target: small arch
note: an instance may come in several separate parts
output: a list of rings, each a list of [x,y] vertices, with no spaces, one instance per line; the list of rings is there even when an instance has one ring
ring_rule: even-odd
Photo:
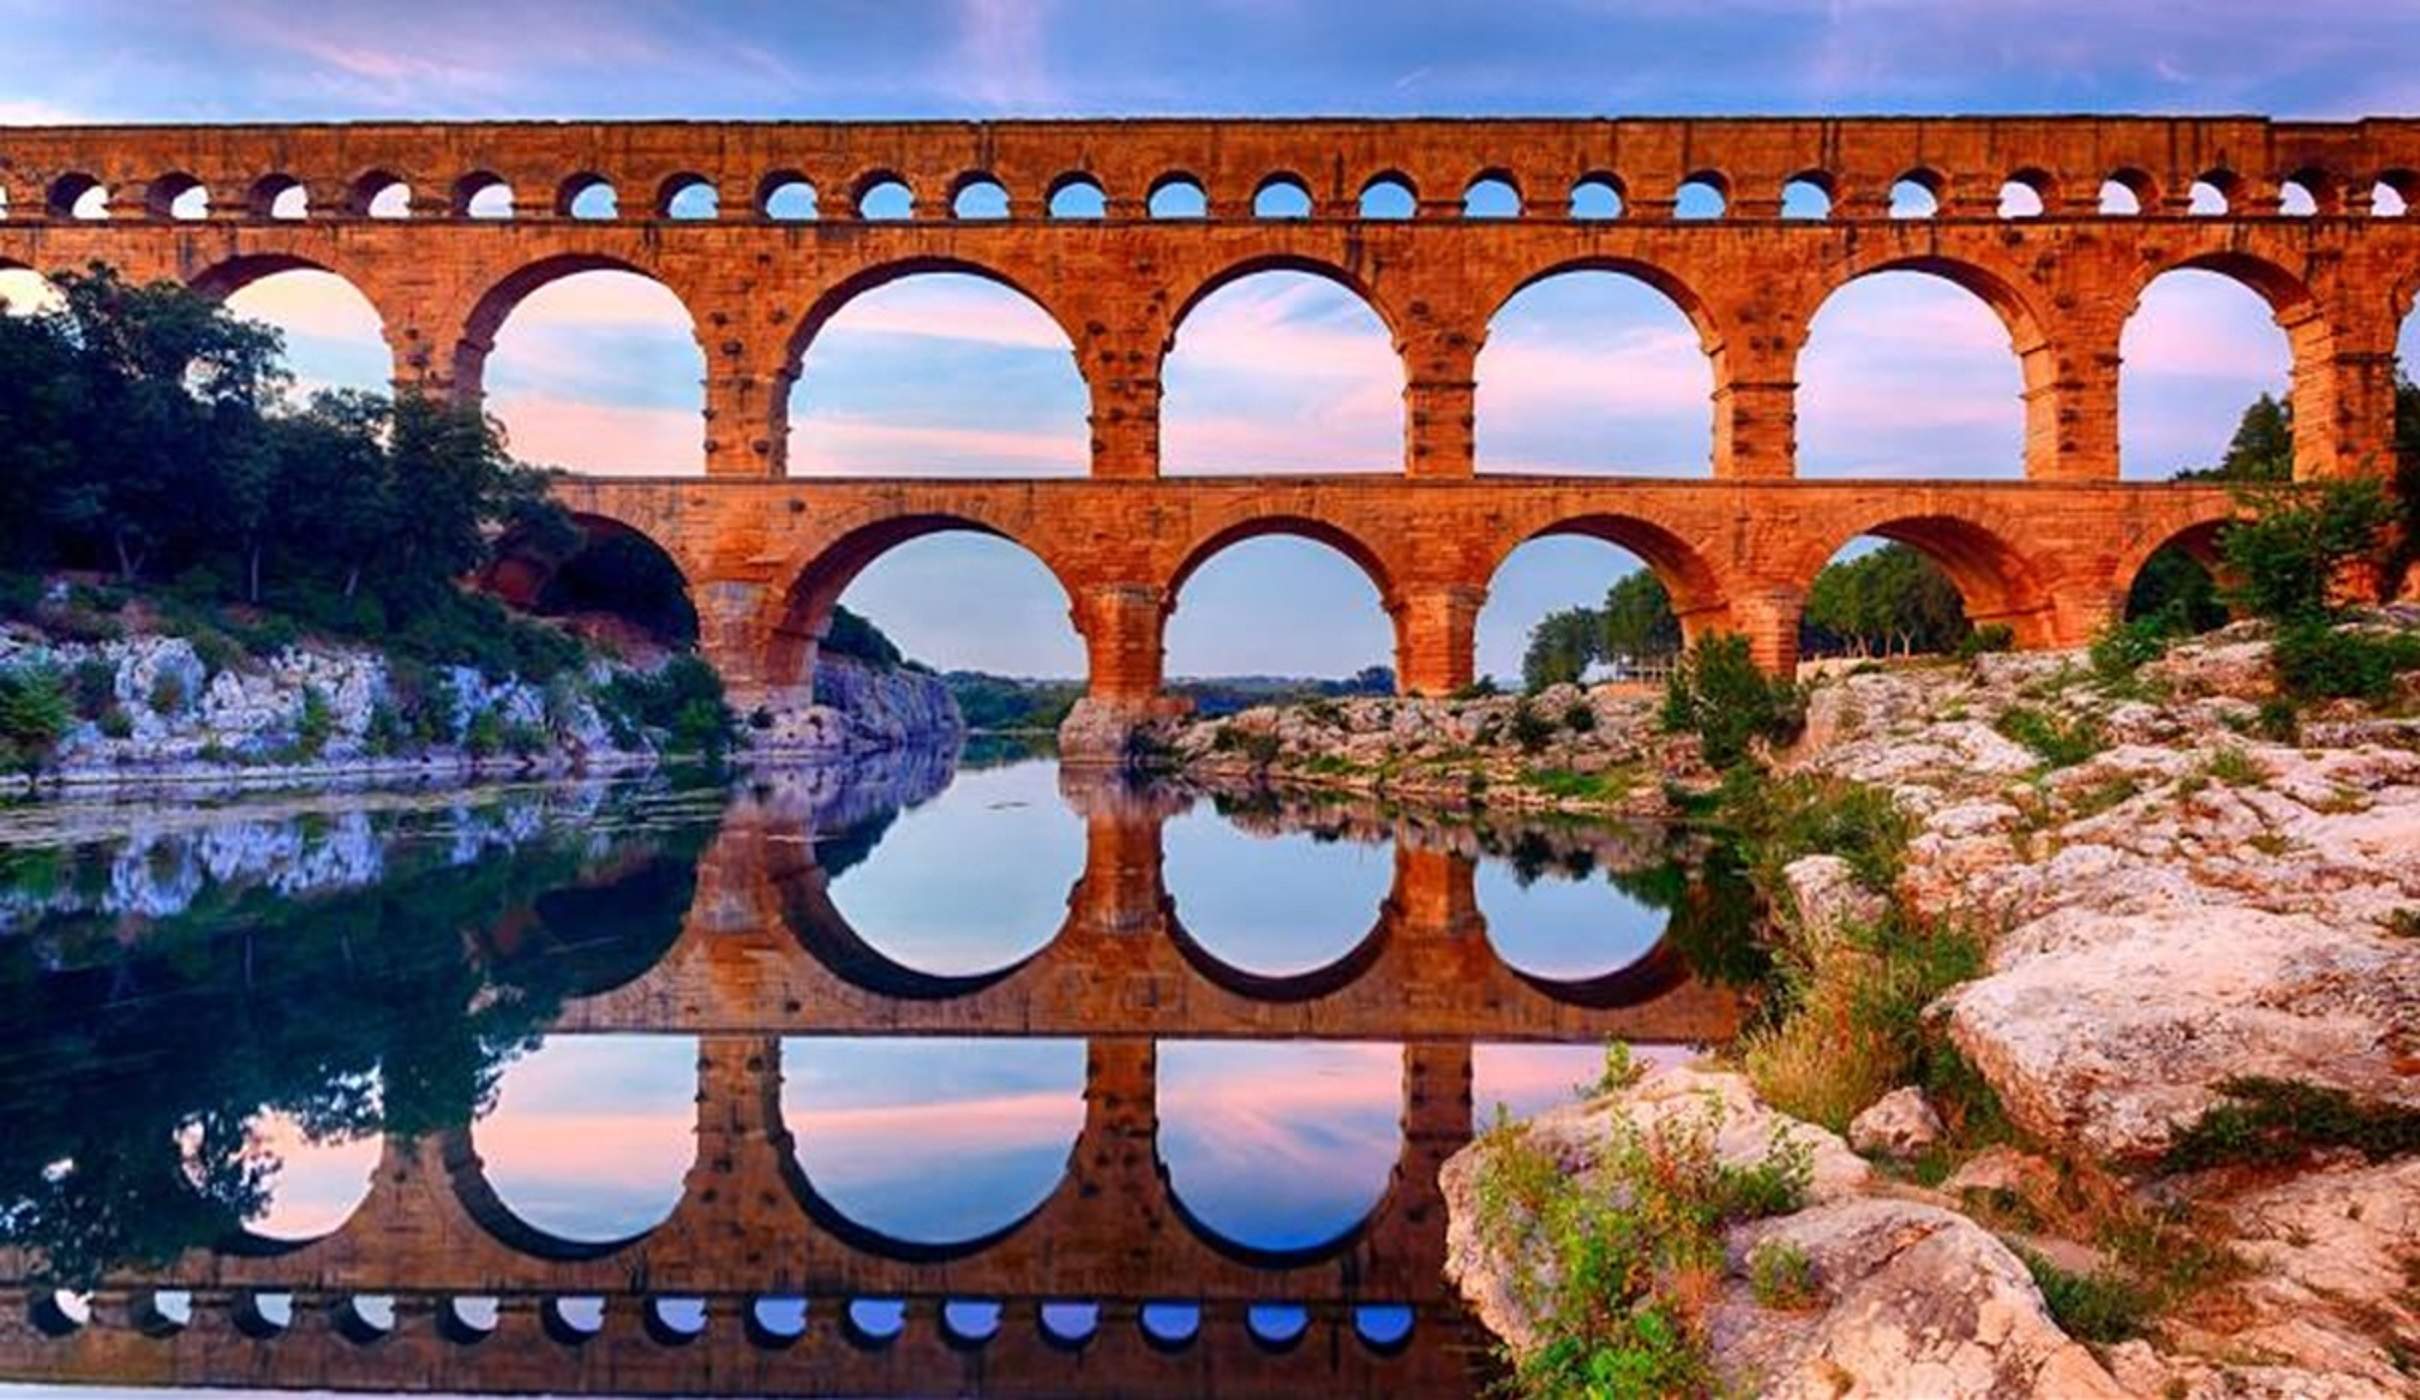
[[[131,1306],[131,1318],[134,1328],[144,1336],[158,1339],[176,1336],[192,1324],[193,1300],[189,1289],[153,1289],[139,1295]]]
[[[345,1297],[334,1310],[333,1322],[338,1334],[356,1345],[367,1346],[390,1337],[395,1329],[395,1309],[393,1296],[356,1294]]]
[[[861,177],[854,187],[853,205],[859,218],[868,221],[909,221],[915,217],[915,202],[913,189],[902,176],[888,171],[876,171]]]
[[[1363,186],[1358,199],[1358,211],[1361,218],[1371,220],[1400,220],[1414,218],[1417,212],[1417,195],[1415,187],[1408,177],[1400,173],[1390,171],[1374,176]]]
[[[1398,1303],[1357,1304],[1354,1309],[1354,1330],[1363,1345],[1377,1355],[1400,1355],[1409,1345],[1417,1322],[1412,1306]]]
[[[291,1293],[275,1290],[253,1290],[245,1293],[234,1303],[231,1318],[237,1330],[246,1336],[258,1340],[272,1339],[286,1333],[293,1325],[293,1297]]]
[[[1919,169],[1903,175],[1893,184],[1890,195],[1889,216],[1895,219],[1932,219],[1939,215],[1945,183],[1939,173],[1926,169]]]
[[[85,221],[100,221],[109,218],[109,193],[98,179],[84,172],[71,172],[54,179],[47,192],[48,213],[52,218]]]
[[[1200,181],[1192,175],[1180,172],[1169,172],[1152,181],[1147,194],[1146,205],[1148,216],[1155,219],[1205,219],[1208,214],[1206,191]]]
[[[349,212],[355,216],[378,219],[405,219],[412,215],[410,186],[401,176],[385,170],[373,170],[358,177],[352,185]]]
[[[1625,203],[1625,189],[1618,177],[1608,172],[1592,172],[1575,181],[1570,191],[1569,214],[1574,221],[1612,220],[1621,217]]]
[[[151,217],[165,221],[194,221],[206,218],[211,207],[208,188],[192,174],[175,170],[155,178],[146,189],[146,207]]]
[[[789,170],[770,173],[760,183],[757,193],[757,207],[761,216],[769,220],[783,222],[813,221],[818,217],[816,187],[801,173]]]
[[[1082,1349],[1098,1332],[1100,1307],[1096,1302],[1072,1300],[1044,1300],[1037,1309],[1037,1326],[1045,1343],[1058,1350],[1071,1352]]]
[[[1198,1303],[1154,1300],[1144,1303],[1138,1312],[1137,1323],[1148,1345],[1161,1352],[1181,1352],[1198,1338],[1201,1325],[1201,1307]]]
[[[1273,220],[1308,219],[1313,213],[1313,201],[1308,185],[1301,177],[1290,172],[1279,172],[1266,177],[1254,191],[1251,216],[1256,219]]]
[[[492,1295],[472,1295],[457,1294],[447,1296],[437,1311],[437,1327],[440,1335],[448,1341],[460,1345],[473,1345],[494,1335],[501,1316],[499,1299]]]
[[[2281,181],[2279,213],[2289,216],[2304,217],[2338,214],[2342,211],[2342,186],[2328,171],[2317,167],[2302,167]]]
[[[550,1295],[540,1306],[541,1326],[550,1339],[564,1345],[579,1345],[600,1335],[604,1324],[605,1298],[597,1295]]]
[[[646,1300],[643,1311],[643,1325],[649,1337],[659,1345],[675,1347],[686,1345],[701,1338],[708,1329],[705,1300],[698,1296],[681,1295],[677,1296],[651,1296]]]
[[[1293,1350],[1309,1332],[1309,1312],[1303,1305],[1291,1303],[1254,1303],[1249,1306],[1246,1316],[1247,1331],[1253,1343],[1263,1351],[1275,1354]]]
[[[693,171],[684,171],[668,176],[659,184],[655,209],[657,217],[675,220],[712,220],[719,216],[719,190],[708,177]]]
[[[1094,220],[1105,218],[1107,213],[1107,195],[1102,186],[1088,174],[1078,172],[1062,175],[1053,183],[1048,196],[1048,216],[1053,219]]]
[[[943,1301],[940,1311],[940,1326],[945,1342],[957,1350],[968,1351],[980,1349],[998,1334],[1003,1310],[1002,1303],[993,1299],[950,1298]]]
[[[2226,170],[2212,170],[2198,177],[2189,188],[2187,212],[2189,216],[2202,217],[2224,216],[2231,211],[2241,186],[2239,178]]]
[[[1989,526],[1945,513],[1895,517],[1871,524],[1830,541],[1832,547],[1802,570],[1806,589],[1850,541],[1862,535],[1909,546],[1927,556],[1957,587],[1969,622],[1978,627],[1999,623],[2010,626],[2018,646],[2031,649],[2049,643],[2049,601],[2037,570],[2021,550]]]
[[[2011,173],[2001,186],[1997,216],[2007,219],[2040,217],[2055,204],[2058,186],[2054,177],[2046,170],[2036,167],[2026,167]]]
[[[2372,217],[2403,217],[2408,213],[2412,203],[2420,198],[2420,172],[2407,169],[2396,169],[2382,172],[2373,185],[2370,209]]]
[[[59,1288],[37,1290],[29,1303],[28,1320],[34,1329],[44,1336],[55,1339],[71,1336],[89,1326],[91,1321],[91,1301],[89,1293]]]
[[[599,172],[583,171],[566,177],[557,187],[554,211],[558,217],[583,220],[610,220],[618,218],[618,191],[609,178]]]
[[[998,220],[1010,217],[1010,198],[1007,190],[997,179],[985,172],[974,171],[961,174],[952,184],[950,192],[950,216],[957,220]]]
[[[254,217],[282,221],[294,221],[307,219],[309,211],[307,187],[297,178],[281,172],[263,176],[252,184],[247,203],[248,212]]]
[[[507,220],[513,216],[513,193],[510,184],[492,171],[480,170],[464,174],[456,181],[450,194],[449,209],[453,217],[488,220]]]
[[[1462,201],[1463,217],[1477,219],[1517,219],[1523,215],[1523,201],[1519,188],[1509,173],[1501,171],[1486,171],[1475,178],[1465,189]]]
[[[743,1319],[744,1332],[752,1344],[768,1350],[781,1350],[794,1345],[805,1337],[810,1311],[808,1299],[797,1295],[762,1295],[751,1300]]]
[[[844,1337],[860,1350],[875,1351],[885,1349],[897,1341],[905,1331],[906,1305],[902,1298],[859,1297],[850,1300],[843,1311],[842,1326]]]
[[[1823,220],[1830,217],[1836,197],[1836,183],[1828,172],[1810,169],[1793,176],[1783,186],[1780,213],[1783,219]]]
[[[2104,179],[2100,191],[2098,211],[2104,217],[2134,217],[2156,210],[2158,206],[2158,186],[2151,176],[2138,168],[2126,167],[2113,172]]]
[[[1676,189],[1673,218],[1685,220],[1716,220],[1726,217],[1730,195],[1730,182],[1720,171],[1697,171],[1685,177]]]

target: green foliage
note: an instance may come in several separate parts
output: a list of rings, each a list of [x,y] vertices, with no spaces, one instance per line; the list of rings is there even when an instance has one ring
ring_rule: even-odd
[[[2315,492],[2289,487],[2247,488],[2240,495],[2252,518],[2232,522],[2219,537],[2233,582],[2226,596],[2256,616],[2278,623],[2303,622],[2334,617],[2333,587],[2349,566],[2372,556],[2396,511],[2378,482],[2366,478],[2332,482]]]
[[[326,695],[317,685],[306,685],[303,690],[302,701],[294,732],[293,751],[295,757],[304,761],[316,759],[323,753],[335,727],[335,717]]]
[[[2014,627],[2005,623],[1991,623],[1972,628],[1958,644],[1954,652],[1960,659],[1969,660],[1984,654],[2002,653],[2012,650],[2014,645]]]
[[[1811,1260],[1802,1248],[1787,1240],[1769,1239],[1759,1243],[1751,1252],[1748,1259],[1751,1293],[1761,1307],[1794,1312],[1809,1307],[1818,1299]]]
[[[854,658],[880,670],[898,666],[902,660],[902,652],[875,624],[844,606],[836,604],[832,610],[830,621],[818,649],[824,652]]]
[[[1534,754],[1542,751],[1552,740],[1556,732],[1556,725],[1540,712],[1526,696],[1515,701],[1507,723],[1514,743],[1523,753]]]
[[[2182,549],[2172,545],[2156,550],[2137,574],[2130,588],[2124,612],[2125,620],[2163,619],[2167,631],[2180,634],[2198,634],[2226,624],[2229,615],[2214,578],[2206,566]]]
[[[2052,771],[2086,761],[2107,748],[2107,735],[2098,720],[2086,715],[2063,720],[2047,712],[2026,706],[2013,706],[2003,712],[1994,726],[2002,735],[2031,749]]]
[[[2133,677],[2141,667],[2165,655],[2175,630],[2166,614],[2155,614],[2118,623],[2105,629],[2095,636],[2088,649],[2088,658],[2096,675],[2105,682],[2122,682]]]
[[[1724,1162],[1713,1148],[1722,1110],[1711,1104],[1702,1114],[1642,1132],[1621,1118],[1594,1160],[1576,1173],[1504,1117],[1479,1141],[1475,1222],[1481,1245],[1511,1267],[1510,1288],[1538,1326],[1541,1343],[1517,1360],[1512,1387],[1525,1396],[1648,1397],[1706,1392],[1713,1384],[1698,1307],[1723,1267],[1723,1231],[1734,1223],[1797,1209],[1810,1178],[1810,1158],[1804,1146],[1777,1138],[1763,1159],[1743,1167]]]
[[[2185,1171],[2232,1165],[2277,1165],[2299,1162],[2320,1149],[2350,1149],[2375,1162],[2420,1151],[2420,1107],[2359,1100],[2342,1090],[2314,1084],[2263,1077],[2236,1077],[2217,1086],[2226,1099],[2173,1137],[2161,1160],[2166,1171]]]
[[[65,683],[55,669],[44,666],[27,666],[0,672],[0,763],[31,770],[42,766],[66,732],[75,717]]]
[[[1765,884],[1774,883],[1783,867],[1808,854],[1831,854],[1846,860],[1864,884],[1885,891],[1897,883],[1916,824],[1885,789],[1825,774],[1800,773],[1777,779],[1747,779],[1726,787],[1718,815],[1738,836],[1743,855]]]
[[[2273,642],[2273,660],[2286,691],[2297,699],[2355,698],[2375,703],[2390,697],[2397,675],[2420,668],[2420,636],[2398,632],[2375,632],[2336,626],[2324,618],[2306,617],[2281,622]]]
[[[2293,430],[2290,404],[2264,392],[2243,412],[2224,458],[2215,467],[2177,472],[2176,481],[2279,482],[2291,480],[2293,463]]]
[[[135,730],[132,717],[122,706],[112,703],[103,709],[96,722],[99,732],[109,739],[122,740],[130,738]]]
[[[1561,768],[1529,768],[1520,775],[1521,785],[1554,797],[1595,801],[1615,801],[1626,795],[1636,783],[1636,770],[1619,769],[1593,773],[1581,773]]]
[[[1523,660],[1523,677],[1526,688],[1534,692],[1554,684],[1576,682],[1599,656],[1603,623],[1602,615],[1585,607],[1550,612],[1532,628]]]
[[[1819,572],[1808,593],[1803,620],[1816,641],[1852,646],[1861,654],[1878,651],[1941,652],[1957,647],[1971,631],[1960,593],[1947,575],[1922,552],[1895,542],[1851,560],[1832,563]]]
[[[484,759],[494,756],[504,748],[505,726],[502,716],[492,705],[479,710],[464,729],[462,747],[473,759]]]
[[[2041,1291],[2054,1320],[2071,1336],[2090,1343],[2113,1344],[2139,1336],[2156,1308],[2156,1300],[2150,1290],[2120,1272],[2104,1269],[2081,1275],[2060,1268],[2038,1253],[2020,1246],[2017,1251]]]
[[[1449,697],[1456,701],[1465,702],[1494,697],[1500,693],[1497,685],[1492,676],[1482,676],[1457,690]]]
[[[1585,701],[1575,701],[1565,709],[1563,719],[1564,725],[1574,733],[1585,734],[1596,729],[1597,719],[1594,708]]]
[[[117,671],[116,664],[100,656],[79,661],[73,671],[74,710],[80,718],[96,719],[116,702],[115,688]]]
[[[1733,633],[1708,636],[1681,656],[1667,684],[1662,719],[1668,730],[1697,734],[1705,760],[1716,769],[1729,770],[1748,761],[1753,740],[1783,741],[1795,736],[1804,720],[1804,697],[1791,682],[1767,678],[1752,660],[1746,638]]]
[[[163,669],[156,674],[146,699],[149,708],[163,717],[171,717],[184,711],[189,698],[180,674],[171,670]]]
[[[727,755],[740,736],[738,720],[726,701],[721,681],[710,666],[692,654],[676,657],[652,674],[618,674],[597,699],[617,744],[633,748],[643,735],[656,734],[670,751],[697,754],[717,762]]]

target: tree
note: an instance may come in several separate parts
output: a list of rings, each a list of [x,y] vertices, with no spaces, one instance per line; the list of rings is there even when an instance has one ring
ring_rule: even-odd
[[[1601,616],[1588,608],[1571,608],[1550,613],[1532,628],[1523,663],[1524,686],[1533,691],[1554,684],[1576,682],[1599,656],[1598,646],[1604,628]]]
[[[1860,655],[1897,648],[1902,653],[1951,650],[1971,630],[1957,586],[1928,558],[1914,548],[1894,543],[1852,560],[1829,564],[1819,573],[1809,591],[1803,619],[1810,629],[1837,642],[1853,645]]]
[[[2293,426],[2291,406],[2264,392],[2245,409],[2221,463],[2209,468],[2179,472],[2175,479],[2210,481],[2288,481],[2293,475]]]
[[[1681,630],[1662,579],[1651,570],[1642,568],[1620,578],[1608,590],[1603,607],[1600,655],[1605,659],[1667,655],[1680,649]]]

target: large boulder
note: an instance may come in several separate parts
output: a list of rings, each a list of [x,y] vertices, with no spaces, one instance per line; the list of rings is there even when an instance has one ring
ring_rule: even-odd
[[[2009,935],[1995,951],[1990,975],[1954,989],[1935,1005],[1957,1043],[1995,1087],[2015,1120],[2032,1133],[2106,1159],[2141,1160],[2155,1155],[2219,1099],[2217,1084],[2232,1076],[2261,1076],[2323,1084],[2368,1097],[2420,1103],[2420,1077],[2397,1072],[2397,1047],[2420,1043],[2420,942],[2336,927],[2317,918],[2228,905],[2190,905],[2122,914],[2068,908]]]
[[[2001,1397],[2083,1400],[2127,1395],[2086,1350],[2057,1327],[2024,1263],[1987,1231],[1956,1212],[1910,1200],[1866,1197],[1842,1200],[1736,1228],[1726,1243],[1730,1274],[1708,1321],[1712,1353],[1724,1381],[1738,1393],[1770,1397],[1904,1397],[1908,1400],[1997,1400]],[[1805,1259],[1812,1295],[1806,1306],[1784,1309],[1760,1305],[1750,1277],[1759,1250],[1788,1250]]]

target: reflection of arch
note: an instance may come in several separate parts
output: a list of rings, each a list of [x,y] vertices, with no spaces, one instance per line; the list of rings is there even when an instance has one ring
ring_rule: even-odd
[[[1915,547],[1938,565],[1958,589],[1970,620],[1975,624],[2006,623],[2013,629],[2017,645],[2028,648],[2050,645],[2049,598],[2036,568],[2014,545],[1986,526],[1948,514],[1920,514],[1894,518],[1860,528],[1830,540],[1824,553],[1800,571],[1808,586],[1817,572],[1857,536],[1871,536]]]
[[[851,925],[830,897],[827,873],[817,866],[803,864],[774,874],[773,883],[781,902],[783,921],[800,945],[827,969],[847,983],[883,996],[908,1001],[940,1001],[970,995],[1009,979],[1042,954],[1050,942],[999,968],[974,974],[936,974],[904,964],[870,943]]]
[[[1240,997],[1260,1003],[1288,1003],[1310,1001],[1329,996],[1355,983],[1379,961],[1387,950],[1395,920],[1382,913],[1369,932],[1343,956],[1319,968],[1295,974],[1269,974],[1254,972],[1224,960],[1202,943],[1181,923],[1173,898],[1167,903],[1166,929],[1172,945],[1187,964],[1202,980]]]
[[[474,305],[462,328],[454,352],[454,382],[458,393],[469,395],[480,391],[487,354],[492,351],[496,334],[523,301],[554,282],[587,272],[621,272],[644,278],[669,292],[680,305],[693,338],[697,332],[697,320],[684,298],[649,270],[610,255],[574,253],[548,257],[517,267],[492,284]]]
[[[1728,621],[1728,598],[1720,575],[1696,548],[1666,527],[1640,517],[1597,512],[1554,519],[1502,540],[1487,569],[1491,582],[1515,550],[1530,540],[1559,535],[1575,535],[1597,539],[1637,555],[1664,585],[1687,638],[1693,639],[1709,626],[1718,630]]]
[[[1325,545],[1348,557],[1370,579],[1383,605],[1392,610],[1398,597],[1393,572],[1378,551],[1346,528],[1306,515],[1274,514],[1256,516],[1228,524],[1189,546],[1163,587],[1163,606],[1173,609],[1187,580],[1209,560],[1226,549],[1247,540],[1272,535],[1291,535]]]
[[[600,1258],[622,1250],[653,1233],[662,1223],[624,1238],[607,1241],[581,1241],[558,1235],[524,1219],[507,1204],[485,1173],[468,1128],[449,1130],[440,1136],[444,1164],[454,1195],[465,1212],[498,1243],[540,1260],[570,1262]]]
[[[1689,962],[1670,937],[1661,938],[1647,953],[1617,968],[1591,976],[1558,978],[1532,973],[1504,958],[1499,950],[1496,956],[1510,973],[1542,995],[1565,1004],[1600,1010],[1639,1004],[1683,984],[1696,974]]]
[[[992,536],[1017,546],[1042,564],[1070,600],[1075,595],[1058,563],[1005,525],[966,514],[931,512],[892,516],[862,524],[786,560],[779,575],[787,584],[768,597],[763,622],[770,639],[766,661],[768,681],[781,686],[805,680],[811,645],[822,637],[838,600],[858,574],[887,551],[922,536],[953,530]]]

